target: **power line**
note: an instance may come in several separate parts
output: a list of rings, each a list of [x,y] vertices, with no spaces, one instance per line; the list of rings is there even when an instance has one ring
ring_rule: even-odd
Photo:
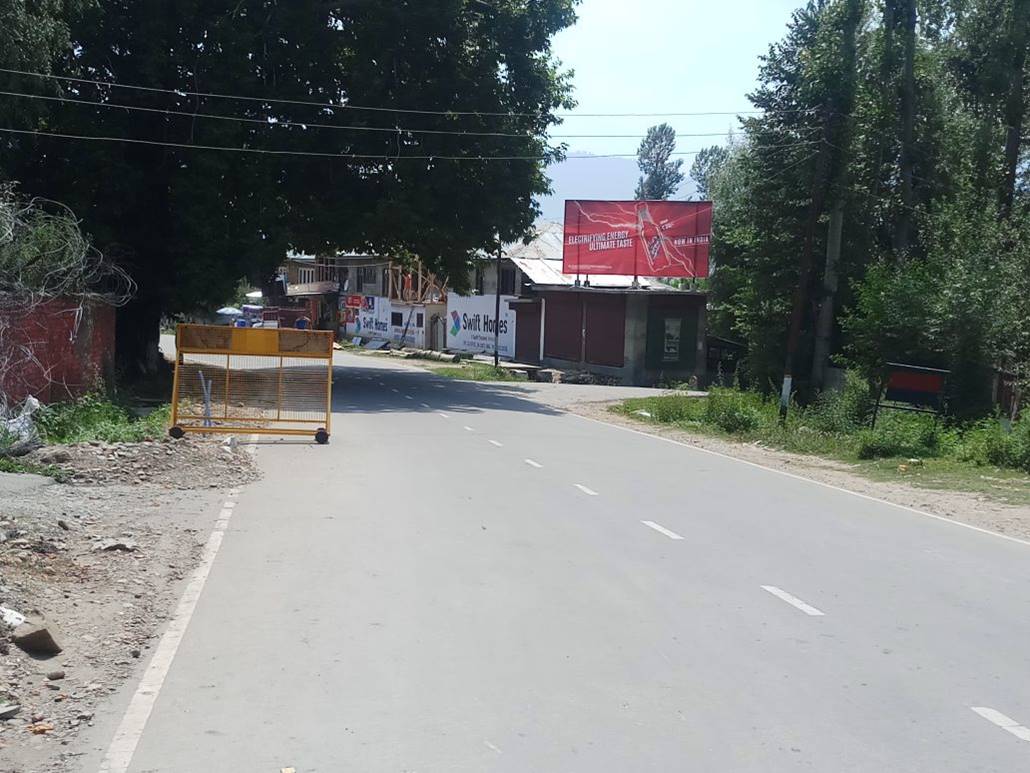
[[[256,102],[301,105],[336,110],[358,110],[397,114],[487,117],[518,117],[541,118],[543,113],[445,110],[434,110],[331,103],[303,100],[261,97],[161,88],[49,74],[0,67],[0,71],[10,74],[77,83],[83,83],[111,88],[129,89],[147,92]],[[555,116],[572,118],[637,117],[679,117],[728,116],[750,114],[761,114],[765,112],[809,112],[805,110],[785,111],[742,110],[734,111],[595,113],[555,112]]]
[[[0,127],[0,132],[77,140],[115,142],[186,149],[248,153],[277,156],[291,156],[362,160],[417,160],[432,161],[436,160],[459,161],[548,161],[553,160],[546,156],[499,156],[477,155],[461,156],[434,154],[428,155],[378,154],[333,153],[325,152],[254,148],[231,146],[220,146],[127,138],[123,137],[93,136]],[[637,153],[605,154],[566,157],[570,160],[608,158],[635,158]],[[670,154],[676,156],[695,155],[701,151],[678,151]]]
[[[523,133],[489,132],[450,130],[419,129],[404,127],[376,127],[349,125],[326,124],[313,122],[254,118],[141,106],[82,99],[73,97],[33,94],[0,90],[0,95],[20,98],[35,99],[100,107],[108,109],[118,109],[187,117],[251,123],[269,127],[277,126],[374,132],[392,134],[405,133],[416,134],[518,138],[532,139],[534,135]],[[641,134],[550,134],[552,139],[631,139],[641,139]],[[701,133],[676,133],[682,137],[715,137],[728,136],[732,131]]]

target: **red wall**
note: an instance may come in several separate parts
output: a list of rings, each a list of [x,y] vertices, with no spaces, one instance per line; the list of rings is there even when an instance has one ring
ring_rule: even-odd
[[[96,387],[113,374],[115,338],[115,312],[112,307],[97,303],[80,303],[73,299],[54,299],[34,307],[28,311],[0,309],[0,391],[9,403],[19,402],[31,394],[45,403],[80,396]],[[1,367],[4,360],[15,363],[14,367]],[[31,351],[31,357],[24,355],[25,350]]]

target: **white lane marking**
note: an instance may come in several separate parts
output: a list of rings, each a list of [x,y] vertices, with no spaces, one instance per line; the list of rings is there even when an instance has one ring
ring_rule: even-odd
[[[528,465],[535,468],[542,468],[541,464],[532,459],[527,458],[523,461]]]
[[[574,486],[582,492],[590,496],[598,496],[597,492],[579,483],[575,483]]]
[[[811,616],[824,616],[823,612],[789,593],[775,586],[765,585],[760,586],[768,592],[805,613]]]
[[[124,773],[128,770],[148,720],[192,617],[236,506],[236,501],[225,501],[202,552],[201,557],[159,642],[100,765],[100,773]],[[250,454],[255,452],[257,436],[251,434]],[[235,498],[240,492],[234,488],[229,495]]]
[[[680,535],[652,521],[644,520],[640,522],[673,540],[683,540],[684,538]]]
[[[411,400],[415,399],[410,395],[404,395],[405,399]]]
[[[385,382],[380,381],[377,383],[381,386],[385,386]]]
[[[470,432],[474,432],[474,430],[471,426],[465,425],[464,425],[463,429]]]
[[[434,384],[432,385],[436,388],[443,388],[446,386],[442,384]]]
[[[1030,728],[1025,727],[1006,715],[994,709],[987,707],[971,707],[971,710],[987,720],[1018,738],[1024,741],[1030,741]]]
[[[430,408],[430,406],[428,403],[422,402],[420,404],[421,407],[426,408]]]
[[[1027,546],[1030,546],[1030,541],[989,530],[946,517],[896,503],[877,497],[850,490],[845,488],[761,464],[651,433],[638,430],[566,411],[566,414],[583,420],[679,446],[694,451],[718,457],[839,492],[880,504],[885,505],[967,529]]]
[[[399,393],[399,389],[395,388],[391,388],[391,391],[395,393]]]
[[[443,412],[438,412],[438,416],[439,415],[443,418],[448,419],[450,418],[449,415]]]
[[[492,439],[488,441],[493,445],[497,447],[503,447],[503,444],[500,442]]]

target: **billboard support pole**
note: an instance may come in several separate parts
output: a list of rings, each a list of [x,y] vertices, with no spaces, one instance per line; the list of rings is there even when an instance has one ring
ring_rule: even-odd
[[[496,257],[495,307],[494,330],[494,366],[495,370],[499,368],[499,326],[500,304],[500,282],[501,270],[502,246],[498,245]]]

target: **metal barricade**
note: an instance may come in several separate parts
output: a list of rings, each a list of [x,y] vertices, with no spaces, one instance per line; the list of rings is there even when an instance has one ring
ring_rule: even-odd
[[[331,408],[333,337],[330,331],[250,328],[179,324],[176,333],[176,364],[173,385],[170,435],[181,438],[186,432],[217,433],[252,433],[286,435],[313,435],[318,443],[327,443],[330,431]]]

